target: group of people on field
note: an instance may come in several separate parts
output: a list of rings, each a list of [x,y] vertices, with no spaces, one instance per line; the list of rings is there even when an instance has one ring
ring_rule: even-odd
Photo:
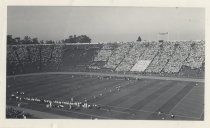
[[[22,91],[18,91],[15,93],[11,94],[11,97],[15,99],[18,103],[18,107],[20,107],[22,102],[31,102],[36,103],[45,104],[47,108],[66,108],[70,110],[76,109],[74,110],[84,109],[88,109],[95,108],[100,109],[100,106],[96,104],[89,104],[87,99],[86,98],[82,101],[78,101],[74,100],[74,97],[71,97],[69,101],[56,100],[44,98],[44,97],[39,98],[37,97],[29,97],[24,95],[26,94]]]

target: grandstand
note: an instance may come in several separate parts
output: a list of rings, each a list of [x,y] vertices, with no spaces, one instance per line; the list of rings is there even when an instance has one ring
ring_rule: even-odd
[[[7,56],[7,74],[10,75],[34,72],[59,71],[94,71],[98,72],[104,71],[128,73],[151,74],[149,75],[158,74],[165,74],[170,76],[172,74],[178,76],[182,74],[186,75],[180,77],[186,77],[191,76],[183,72],[183,68],[187,69],[188,68],[194,70],[199,70],[197,77],[201,76],[202,77],[204,73],[204,63],[205,58],[204,49],[204,41],[177,41],[175,42],[140,42],[99,44],[73,45],[56,44],[52,45],[8,45]]]
[[[117,48],[118,49],[115,49],[109,57],[107,62],[104,67],[106,68],[110,68],[114,70],[117,68],[117,67],[121,62],[124,58],[127,53],[129,52],[130,48],[130,44],[128,43],[124,43],[120,44]]]
[[[118,66],[116,70],[117,71],[130,71],[132,67],[136,64],[137,60],[145,50],[145,45],[140,42],[141,43],[135,43],[133,46],[133,47],[129,52]]]

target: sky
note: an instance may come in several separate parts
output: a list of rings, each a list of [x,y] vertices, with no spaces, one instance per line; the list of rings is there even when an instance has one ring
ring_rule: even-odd
[[[177,40],[205,40],[205,8],[178,8],[172,7],[168,8],[164,7],[97,7],[59,6],[61,7],[53,6],[9,6],[7,10],[7,34],[13,35],[15,37],[19,37],[23,38],[25,36],[36,37],[40,40],[60,40],[68,38],[69,35],[85,35],[89,36],[92,40],[92,42],[96,42],[133,41],[137,40],[138,36],[141,36],[142,40],[156,40],[160,39]],[[168,32],[168,34],[162,36],[157,33],[161,33]]]

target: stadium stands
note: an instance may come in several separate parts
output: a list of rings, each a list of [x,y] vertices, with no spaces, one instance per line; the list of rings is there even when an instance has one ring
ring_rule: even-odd
[[[116,69],[116,71],[130,71],[131,69],[134,65],[135,64],[136,64],[139,57],[143,54],[145,50],[145,46],[144,44],[140,42],[141,43],[135,43],[133,47],[129,52],[118,66]]]
[[[171,57],[174,51],[174,43],[170,42],[167,42],[163,43],[161,46],[160,44],[160,49],[158,55],[154,58],[152,62],[147,69],[146,72],[151,72],[158,73],[162,71],[162,70],[165,66],[168,61]]]
[[[115,43],[99,44],[73,45],[60,44],[36,45],[31,44],[21,45],[7,45],[7,74],[12,75],[24,73],[36,72],[55,71],[101,71],[99,72],[108,71],[112,71],[128,73],[133,73],[168,74],[182,74],[186,75],[185,71],[189,74],[191,70],[195,70],[200,72],[201,68],[203,72],[205,61],[205,41],[187,41],[165,42],[146,42],[142,41],[142,42]]]
[[[132,71],[144,72],[149,65],[152,61],[154,57],[155,57],[159,50],[159,43],[155,42],[146,43],[145,41],[145,46],[146,48],[143,54],[139,57],[138,61],[133,67],[131,70]]]
[[[107,62],[109,57],[111,56],[113,49],[114,49],[112,45],[108,44],[104,45],[103,46],[100,50],[97,51],[97,55],[95,55],[93,63],[88,67],[91,69],[99,69],[103,68],[106,63]]]
[[[115,70],[120,63],[128,52],[129,52],[131,46],[130,43],[121,43],[117,49],[113,51],[113,52],[109,58],[105,66],[103,67],[108,68],[110,68],[114,70]]]
[[[94,60],[94,56],[96,55],[99,48],[84,47],[70,46],[65,46],[65,50],[63,52],[63,57],[59,58],[62,59],[62,63],[61,70],[64,71],[71,71],[75,69],[77,70],[84,71],[92,64]]]
[[[52,68],[49,70],[54,71],[58,68],[57,66],[61,63],[62,57],[62,47],[64,46],[60,45],[17,45],[9,46],[8,44],[7,59],[7,74],[15,74],[32,72],[47,71],[48,71],[48,68]]]
[[[188,42],[178,42],[180,43],[175,43],[176,49],[172,57],[167,64],[164,69],[164,72],[171,73],[179,72],[179,71],[181,68],[183,64],[183,63],[188,56],[190,50],[190,46]]]
[[[204,41],[199,41],[201,42],[192,42],[191,45],[191,51],[189,56],[186,60],[184,65],[185,65],[193,69],[196,68],[200,68],[202,67],[202,63],[204,63],[205,57],[205,52],[204,52],[205,50]]]

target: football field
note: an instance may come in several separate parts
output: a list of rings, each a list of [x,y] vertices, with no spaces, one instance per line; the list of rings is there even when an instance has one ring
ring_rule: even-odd
[[[88,119],[94,118],[101,119],[122,119],[159,120],[163,119],[172,120],[203,120],[204,104],[204,83],[202,82],[170,80],[148,79],[144,78],[140,79],[128,79],[113,77],[112,78],[104,77],[76,75],[62,74],[43,74],[41,75],[28,75],[12,77],[7,77],[7,105],[17,107],[17,104],[21,102],[20,108],[24,108],[29,110],[33,110],[71,118]],[[100,106],[99,108],[73,110],[61,108],[46,108],[46,105],[34,102],[18,101],[11,98],[11,95],[16,93],[17,91],[24,92],[24,97],[33,97],[51,99],[61,101],[69,101],[73,97],[75,101],[84,101],[85,98],[88,104],[96,104]],[[39,114],[38,118],[49,118],[40,114]],[[175,117],[171,118],[172,112]]]

